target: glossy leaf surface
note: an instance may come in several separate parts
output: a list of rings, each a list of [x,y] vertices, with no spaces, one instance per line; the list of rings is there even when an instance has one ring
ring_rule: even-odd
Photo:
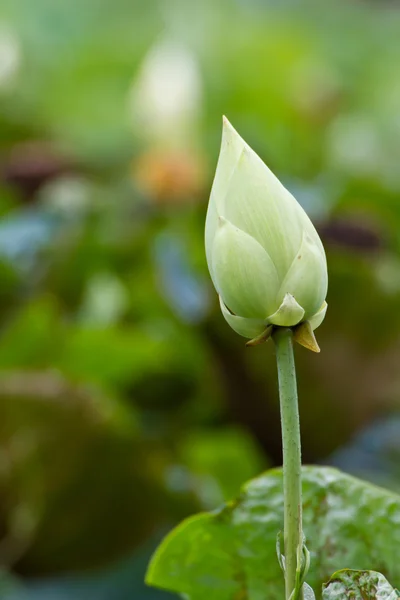
[[[338,600],[341,598],[351,598],[354,600],[395,600],[400,598],[400,593],[391,586],[384,576],[377,572],[373,571],[360,571],[345,569],[335,573],[324,587],[323,596],[323,600]]]
[[[276,533],[283,528],[282,470],[272,470],[245,485],[239,498],[216,512],[197,515],[185,521],[166,538],[154,556],[149,568],[147,578],[148,584],[184,594],[189,600],[246,600],[279,599],[283,597],[283,579],[275,552]],[[311,553],[311,566],[306,580],[319,596],[322,584],[328,580],[332,573],[346,565],[353,568],[373,568],[381,570],[395,586],[400,584],[400,564],[398,559],[400,548],[400,497],[330,468],[318,467],[305,467],[303,471],[304,530],[307,537],[307,546]]]

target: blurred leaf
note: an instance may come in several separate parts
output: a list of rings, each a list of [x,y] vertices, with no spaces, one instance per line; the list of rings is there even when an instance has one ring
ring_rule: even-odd
[[[0,547],[2,564],[12,565],[18,572],[39,574],[99,566],[121,556],[144,540],[163,517],[163,509],[159,502],[163,496],[158,477],[159,465],[138,439],[135,419],[117,403],[96,391],[72,386],[54,373],[24,374],[20,372],[3,374],[0,380],[0,453],[2,464],[0,482],[1,496],[0,523],[3,539]]]
[[[238,499],[215,513],[197,515],[185,521],[165,539],[153,557],[147,575],[148,584],[184,594],[191,600],[229,600],[233,597],[255,599],[268,594],[268,598],[280,600],[284,594],[283,579],[275,553],[276,533],[283,529],[282,470],[273,470],[247,484]],[[304,531],[307,537],[307,546],[311,553],[311,566],[306,580],[314,590],[318,590],[331,573],[345,564],[356,568],[362,565],[378,568],[395,584],[400,581],[400,565],[398,558],[400,543],[400,497],[329,468],[317,467],[304,467],[303,474]]]
[[[100,571],[99,570],[83,573],[38,578],[22,581],[15,581],[15,585],[6,587],[7,592],[0,596],[1,600],[130,600],[134,599],[145,600],[171,600],[177,596],[152,588],[146,587],[143,580],[151,549],[159,536],[157,535],[132,555],[130,555]]]
[[[18,592],[21,586],[19,581],[9,573],[1,568],[0,571],[0,598],[6,598],[10,594],[14,592]]]
[[[160,357],[163,346],[157,339],[136,328],[128,327],[109,327],[97,329],[96,328],[80,327],[70,331],[65,341],[64,351],[60,357],[59,367],[65,372],[78,379],[98,382],[117,387],[122,384],[129,382],[144,371],[155,366]]]
[[[360,571],[345,569],[335,573],[330,579],[328,583],[324,585],[323,595],[322,593],[323,600],[336,600],[339,598],[351,598],[354,600],[395,600],[400,597],[400,593],[392,587],[386,579],[380,573],[373,571]]]
[[[240,428],[231,426],[220,429],[191,432],[183,441],[181,447],[182,459],[188,467],[192,473],[196,474],[199,479],[200,494],[207,508],[228,500],[237,495],[243,482],[257,475],[265,466],[265,461],[250,435]]]
[[[7,310],[13,303],[18,296],[20,288],[20,278],[11,263],[0,258],[0,310]]]
[[[54,359],[60,349],[64,330],[61,320],[57,301],[54,297],[49,296],[35,299],[32,303],[23,305],[19,311],[13,314],[13,318],[9,319],[1,333],[0,340],[0,368],[6,368],[16,367],[23,368],[31,368],[47,366],[50,361]]]

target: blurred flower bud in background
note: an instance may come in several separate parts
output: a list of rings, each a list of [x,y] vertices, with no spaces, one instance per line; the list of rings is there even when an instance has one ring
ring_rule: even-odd
[[[198,154],[186,152],[182,149],[170,152],[156,151],[151,150],[141,155],[138,160],[133,163],[133,175],[139,187],[143,193],[161,203],[186,203],[189,198],[198,197],[204,178],[204,172],[203,163]]]
[[[21,60],[21,56],[19,42],[13,31],[0,23],[0,92],[5,91],[11,87],[17,74]]]
[[[133,174],[139,188],[148,196],[158,201],[186,201],[199,193],[204,177],[203,161],[199,150],[198,125],[202,100],[201,79],[196,59],[186,47],[169,39],[163,39],[152,48],[144,59],[138,75],[131,88],[129,103],[130,118],[135,135],[139,135],[144,149],[133,165]]]
[[[195,58],[187,48],[172,40],[164,39],[159,42],[152,48],[144,59],[138,75],[132,86],[130,98],[131,121],[136,134],[137,130],[146,141],[158,146],[180,147],[184,144],[191,145],[193,133],[193,125],[199,117],[202,98],[200,74]]]

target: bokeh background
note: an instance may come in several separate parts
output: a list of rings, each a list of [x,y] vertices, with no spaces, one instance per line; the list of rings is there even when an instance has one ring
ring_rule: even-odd
[[[203,244],[205,212],[220,143],[222,113],[226,116],[310,213],[326,246],[330,279],[328,316],[318,332],[320,356],[297,347],[304,462],[332,464],[394,489],[400,489],[400,11],[398,2],[215,0],[181,0],[1,0],[0,17],[0,597],[9,600],[163,600],[169,595],[144,587],[143,577],[150,554],[164,534],[186,515],[216,506],[237,494],[241,483],[269,467],[281,464],[280,428],[273,349],[270,344],[250,350],[223,322],[206,268]]]

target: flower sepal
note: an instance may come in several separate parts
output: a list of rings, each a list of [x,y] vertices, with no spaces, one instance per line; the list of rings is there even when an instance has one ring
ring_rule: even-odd
[[[325,301],[319,311],[311,318],[291,327],[283,325],[283,327],[292,329],[293,333],[293,341],[313,352],[318,353],[321,351],[315,336],[314,331],[322,322],[325,316],[327,308],[327,304]],[[267,341],[280,326],[280,325],[271,324],[267,325],[263,332],[247,342],[246,346],[251,347],[259,345]]]

